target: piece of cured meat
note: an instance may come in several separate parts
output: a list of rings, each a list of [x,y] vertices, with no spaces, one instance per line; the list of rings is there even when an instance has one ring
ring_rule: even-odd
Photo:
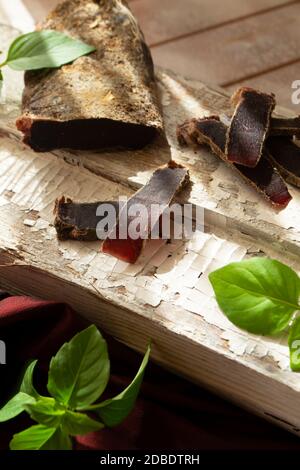
[[[178,140],[181,145],[187,144],[192,146],[204,144],[208,145],[216,155],[217,155],[234,169],[249,183],[259,192],[263,194],[271,203],[279,208],[284,208],[292,198],[284,181],[278,172],[271,164],[264,153],[255,168],[249,168],[242,165],[233,164],[228,161],[224,151],[225,149],[227,128],[225,124],[220,121],[218,116],[213,116],[202,119],[192,119],[186,122],[182,125],[178,127],[177,132]]]
[[[68,198],[62,197],[56,200],[54,211],[55,217],[54,225],[57,232],[57,235],[60,240],[65,240],[69,239],[83,241],[94,241],[99,240],[97,233],[97,224],[106,216],[104,212],[102,216],[98,216],[97,213],[101,207],[105,210],[108,204],[113,207],[117,217],[119,212],[119,203],[115,201],[105,201],[90,203],[76,203]]]
[[[271,117],[269,134],[272,136],[295,136],[300,137],[300,116],[297,116],[293,118],[287,118]]]
[[[269,137],[266,143],[266,147],[268,151],[268,156],[272,162],[276,167],[281,174],[285,179],[287,181],[295,186],[300,187],[300,147],[292,140],[288,138],[282,137]]]
[[[24,141],[36,151],[44,151],[60,148],[85,149],[100,149],[108,147],[141,148],[150,142],[154,137],[163,130],[163,123],[158,101],[152,58],[141,31],[125,0],[66,0],[57,6],[38,29],[57,30],[96,47],[96,51],[58,69],[52,69],[26,72],[22,108],[22,116],[16,122],[17,128],[24,133]]]
[[[231,119],[231,122],[228,128],[226,141],[225,152],[227,158],[230,162],[235,163],[249,167],[255,167],[259,161],[262,154],[265,139],[269,129],[271,115],[276,103],[274,95],[266,94],[247,87],[242,87],[235,92],[231,99],[232,103],[235,107],[234,113]]]
[[[120,208],[119,219],[115,228],[114,238],[109,234],[102,246],[102,251],[115,257],[127,262],[132,263],[136,262],[141,253],[145,242],[149,237],[150,230],[159,223],[161,216],[168,207],[178,192],[188,184],[189,180],[188,169],[171,160],[167,165],[156,170],[146,185],[131,197],[124,208]],[[136,215],[141,216],[137,228],[138,236],[134,239],[130,233],[130,224],[137,220]],[[135,209],[139,208],[140,204],[143,210],[140,214],[136,214]],[[151,209],[156,206],[155,212]],[[135,212],[131,215],[131,210]],[[126,220],[126,226],[123,224]]]

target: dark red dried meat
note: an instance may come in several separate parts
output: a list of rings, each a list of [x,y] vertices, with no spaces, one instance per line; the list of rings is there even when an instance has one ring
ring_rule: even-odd
[[[297,116],[293,118],[287,118],[271,117],[270,128],[270,132],[268,133],[272,136],[295,136],[300,137],[300,116]]]
[[[101,206],[109,204],[113,206],[118,217],[119,209],[119,203],[114,201],[105,201],[90,203],[75,203],[69,198],[62,197],[56,201],[54,210],[55,218],[54,225],[57,232],[57,235],[60,240],[65,240],[69,239],[81,241],[94,241],[99,240],[96,230],[98,224],[104,216],[96,216],[97,210]]]
[[[288,138],[282,137],[269,137],[267,140],[266,147],[268,151],[268,155],[270,159],[284,178],[290,183],[300,188],[300,147],[292,140]]]
[[[225,150],[225,154],[230,162],[235,163],[249,167],[255,167],[261,158],[265,139],[269,129],[271,115],[276,103],[273,94],[269,95],[246,87],[242,87],[235,92],[231,100],[235,108],[227,134]]]
[[[126,206],[120,210],[119,220],[116,229],[116,238],[107,237],[102,246],[102,251],[124,261],[131,263],[135,263],[140,255],[151,228],[158,223],[161,216],[168,207],[178,192],[186,186],[189,181],[189,174],[187,169],[171,160],[167,165],[156,170],[147,184],[131,197],[128,201]],[[141,204],[146,208],[147,216],[147,220],[143,220],[140,225],[140,237],[135,240],[131,238],[128,232],[125,240],[118,236],[122,230],[121,222],[123,211],[129,211],[129,209],[137,204]],[[159,204],[159,211],[156,212],[155,217],[151,216],[151,208],[152,204]],[[129,228],[131,220],[126,214],[126,220]]]
[[[215,154],[237,171],[243,178],[261,193],[274,205],[280,208],[285,208],[291,199],[288,189],[284,181],[278,172],[270,163],[264,153],[255,168],[248,168],[242,165],[234,164],[228,161],[224,152],[225,149],[227,126],[220,121],[218,116],[212,116],[201,119],[194,119],[187,121],[182,125],[178,127],[177,132],[178,140],[181,145],[187,144],[192,146],[205,144],[209,146]]]

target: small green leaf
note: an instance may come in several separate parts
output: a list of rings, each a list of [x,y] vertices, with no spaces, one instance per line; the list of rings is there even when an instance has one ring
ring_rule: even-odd
[[[1,69],[0,70],[0,80],[2,83],[3,79],[3,75]]]
[[[34,425],[19,433],[14,435],[10,443],[10,450],[40,450],[51,438],[56,432],[56,428],[52,428],[47,426],[38,424],[39,425]]]
[[[288,342],[289,346],[290,354],[290,365],[291,369],[295,372],[300,372],[300,317],[297,317],[294,321],[290,329]]]
[[[25,393],[35,398],[39,398],[40,396],[38,392],[36,390],[33,385],[33,375],[35,367],[37,363],[37,360],[33,360],[35,361],[30,362],[26,370],[21,384],[20,391],[21,392]]]
[[[77,334],[70,342],[64,344],[55,356],[51,360],[47,387],[50,394],[54,397],[62,404],[67,405],[71,408],[86,406],[92,403],[102,394],[106,387],[109,377],[110,368],[106,342],[96,327],[93,325]]]
[[[104,428],[104,424],[98,421],[96,421],[84,414],[70,411],[67,411],[62,420],[62,429],[68,434],[72,436],[80,435],[84,435],[90,432],[94,432]]]
[[[95,47],[84,43],[82,41],[74,39],[60,32],[49,30],[42,30],[24,34],[16,38],[12,43],[9,49],[6,61],[2,65],[7,65],[16,70],[34,70],[46,68],[56,68],[73,61],[79,57],[95,51]]]
[[[135,377],[129,386],[125,390],[115,397],[98,404],[90,406],[88,409],[96,413],[107,426],[112,427],[119,425],[130,413],[134,407],[141,385],[146,367],[149,359],[151,348],[149,344],[146,352],[140,367]]]
[[[72,450],[72,442],[70,437],[63,431],[61,427],[59,427],[46,443],[42,446],[40,450]]]
[[[252,259],[230,264],[209,274],[209,278],[214,290],[218,304],[221,309],[232,323],[252,333],[267,335],[277,334],[285,329],[288,325],[294,312],[299,308],[298,303],[300,284],[298,275],[289,267],[275,260],[257,257]]]
[[[18,392],[12,399],[8,401],[0,411],[0,422],[4,422],[9,420],[17,416],[25,410],[25,406],[36,401],[35,400],[32,396],[22,392]]]
[[[59,405],[53,398],[47,397],[43,397],[33,403],[29,404],[25,406],[25,409],[29,414],[32,419],[40,424],[48,425],[46,426],[50,427],[58,427],[60,424],[63,416],[66,412],[66,408]]]

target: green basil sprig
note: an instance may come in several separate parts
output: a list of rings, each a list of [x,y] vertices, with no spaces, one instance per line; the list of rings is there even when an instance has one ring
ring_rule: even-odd
[[[106,342],[96,327],[93,325],[77,334],[70,342],[65,343],[51,361],[49,370],[47,387],[51,396],[47,397],[39,394],[33,386],[33,374],[37,361],[31,362],[27,368],[19,391],[0,411],[0,422],[4,422],[13,418],[25,411],[30,415],[31,419],[38,423],[13,436],[9,446],[13,450],[67,450],[72,449],[72,436],[81,435],[100,430],[105,426],[112,427],[122,422],[132,410],[139,392],[143,377],[150,355],[149,345],[141,365],[133,381],[122,393],[111,399],[106,400],[101,403],[94,403],[103,393],[109,380],[110,366]],[[88,416],[87,412],[95,417]]]
[[[299,310],[300,279],[296,272],[284,264],[276,260],[258,257],[238,262],[232,263],[209,274],[209,278],[214,290],[217,302],[220,308],[232,323],[241,328],[255,334],[264,335],[276,335],[290,327],[289,345],[290,351],[290,363],[292,371],[300,371],[300,320],[294,317],[295,312]]]
[[[24,34],[16,38],[12,43],[9,48],[6,60],[0,65],[0,69],[3,67],[6,65],[15,70],[21,71],[28,70],[36,70],[46,68],[57,68],[65,64],[69,63],[82,56],[90,53],[96,50],[96,48],[81,41],[70,37],[61,32],[49,30],[42,30]],[[4,79],[0,70],[0,80]]]

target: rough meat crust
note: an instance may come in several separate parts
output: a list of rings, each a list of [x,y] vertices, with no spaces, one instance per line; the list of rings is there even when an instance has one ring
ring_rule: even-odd
[[[227,132],[225,154],[230,162],[255,168],[262,154],[265,139],[269,130],[271,115],[276,104],[274,94],[269,95],[247,87],[242,87],[235,92],[231,99],[232,105],[236,107]]]
[[[158,100],[152,58],[141,31],[125,0],[66,0],[60,4],[55,9],[39,27],[39,29],[55,29],[97,47],[96,51],[58,69],[25,73],[25,88],[23,96],[23,115],[17,120],[17,127],[26,135],[29,145],[33,139],[31,131],[35,123],[65,123],[88,119],[113,121],[122,123],[125,128],[129,125],[143,126],[149,134],[149,128],[155,132],[149,136],[148,141],[158,132],[163,131],[163,123]]]

